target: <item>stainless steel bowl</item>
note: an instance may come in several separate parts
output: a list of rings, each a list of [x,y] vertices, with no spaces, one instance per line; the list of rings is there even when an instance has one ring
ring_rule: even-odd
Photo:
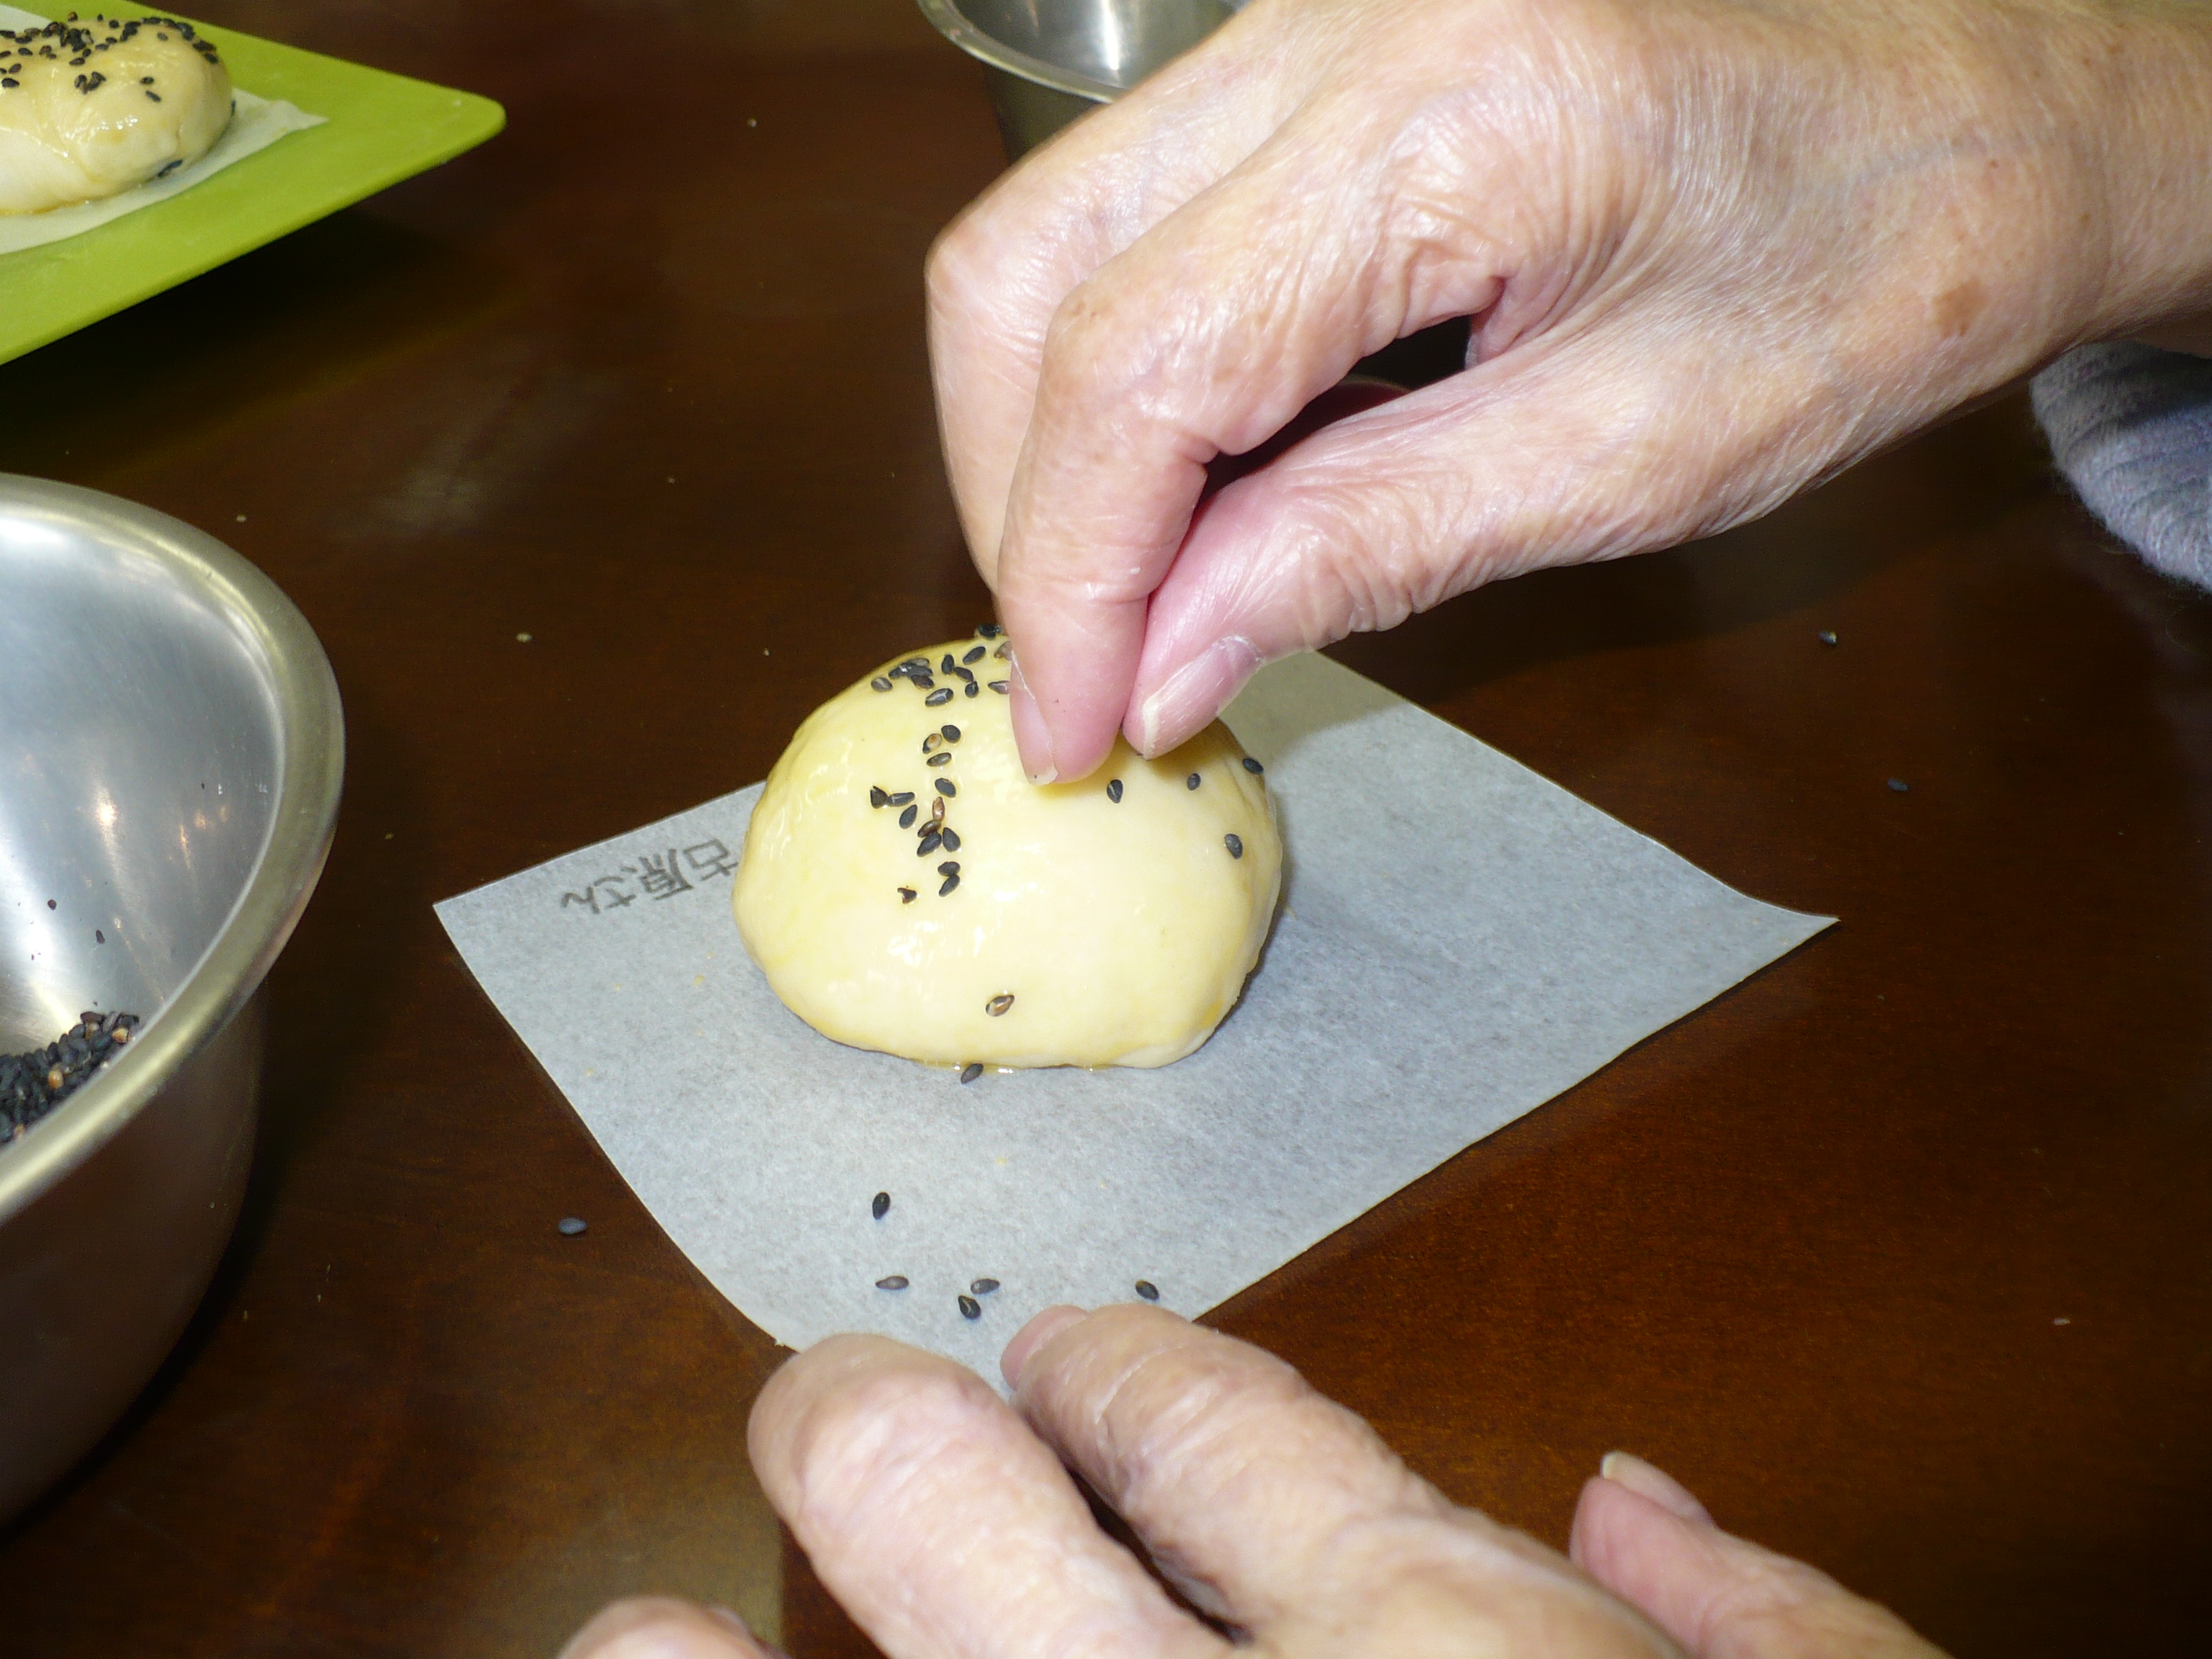
[[[1091,108],[1112,100],[1220,27],[1238,8],[1243,0],[918,0],[923,12],[947,38],[981,62],[1010,161],[1019,157]]]
[[[90,1447],[154,1373],[198,1303],[234,1223],[252,1151],[261,1055],[258,989],[319,878],[334,828],[343,775],[342,708],[329,664],[303,617],[264,575],[212,538],[167,516],[94,491],[0,474],[0,1053],[46,1046],[85,1009],[138,1012],[146,1022],[112,1064],[0,1154],[0,1521],[16,1511]]]

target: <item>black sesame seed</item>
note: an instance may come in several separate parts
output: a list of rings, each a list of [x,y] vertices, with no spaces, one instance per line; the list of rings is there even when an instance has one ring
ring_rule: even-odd
[[[1008,695],[1010,691],[1010,682],[1004,680],[996,680],[988,683],[988,689],[1001,695]]]
[[[948,896],[960,884],[961,878],[957,872],[946,876],[939,890],[939,897]]]
[[[994,996],[986,1003],[985,1009],[988,1015],[994,1017],[1002,1016],[1011,1008],[1016,1000],[1012,993],[1003,993]]]
[[[910,666],[904,662],[890,668],[883,678],[894,681],[906,677],[910,672]]]
[[[979,695],[980,689],[978,685],[971,680],[963,686],[963,695],[969,698],[974,698]]]
[[[983,1068],[981,1063],[970,1062],[962,1069],[959,1079],[963,1085],[969,1084],[981,1076]]]
[[[1902,793],[1909,792],[1909,785],[1901,778],[1893,777],[1887,780],[1887,787],[1892,792]]]
[[[1239,836],[1231,832],[1224,836],[1224,845],[1233,859],[1241,859],[1243,854],[1243,845]]]
[[[1834,647],[1839,644],[1838,634],[1833,630],[1821,630],[1817,635],[1818,641],[1825,646]]]
[[[947,724],[940,728],[941,736],[947,743],[957,743],[961,740],[962,735],[960,728],[957,725]]]
[[[556,1224],[556,1231],[565,1237],[577,1237],[587,1231],[587,1224],[582,1218],[569,1216],[560,1219]]]
[[[978,1278],[971,1282],[970,1291],[978,1297],[989,1295],[1000,1287],[1000,1281],[991,1278]]]
[[[1194,772],[1188,775],[1186,781],[1186,787],[1188,790],[1194,791],[1200,787],[1201,780],[1199,773]]]
[[[895,792],[888,796],[888,804],[891,805],[902,805],[912,802],[915,799],[914,792]]]
[[[916,853],[917,857],[926,857],[936,852],[941,843],[941,836],[935,829],[929,829],[923,832],[917,845]]]
[[[1160,1293],[1156,1285],[1150,1281],[1139,1279],[1133,1285],[1138,1296],[1149,1302],[1156,1302],[1159,1300]]]
[[[880,809],[888,805],[890,801],[890,795],[878,786],[871,786],[869,792],[869,798],[872,807]]]
[[[952,689],[948,686],[932,690],[925,699],[926,706],[934,707],[941,705],[951,701],[954,695]]]
[[[902,1291],[908,1288],[909,1281],[906,1276],[899,1274],[891,1274],[874,1282],[877,1289],[892,1291]]]
[[[872,689],[879,693],[892,690],[892,681],[887,677],[879,676],[872,679],[870,683]]]
[[[975,684],[975,677],[971,671],[958,665],[951,665],[948,671],[951,676],[968,684]]]
[[[1248,773],[1257,775],[1261,774],[1264,769],[1261,763],[1254,757],[1248,756],[1242,758],[1241,764]]]
[[[971,665],[987,655],[989,648],[986,646],[979,645],[973,647],[963,655],[961,661],[964,664]]]
[[[902,898],[902,904],[911,904],[918,896],[916,890],[909,887],[901,886],[897,890]]]
[[[917,688],[926,691],[933,688],[935,684],[934,677],[926,667],[912,671],[909,675],[909,683]]]
[[[953,757],[949,750],[941,750],[928,757],[925,763],[928,767],[933,768],[949,764]]]
[[[879,1191],[872,1199],[871,1207],[872,1217],[879,1221],[887,1212],[891,1204],[890,1196],[887,1191]]]
[[[1106,793],[1109,801],[1118,804],[1122,799],[1124,786],[1121,780],[1117,778],[1109,781],[1106,787]]]
[[[987,623],[978,626],[975,631],[977,635],[986,639],[996,638],[1004,633],[1004,627],[995,623]]]
[[[939,864],[937,867],[937,872],[943,876],[951,876],[958,874],[960,866],[957,861],[948,860]]]
[[[941,832],[943,848],[949,852],[957,852],[960,849],[961,841],[957,832],[947,826]]]
[[[924,738],[921,747],[924,753],[929,753],[942,746],[945,740],[940,733],[932,732]]]
[[[957,792],[956,786],[951,780],[941,778],[934,781],[934,788],[940,796],[950,798],[956,796]]]
[[[939,672],[949,673],[956,668],[955,659],[949,652],[943,656],[939,667]]]
[[[931,823],[933,826],[942,826],[945,815],[945,803],[944,798],[940,796],[932,801]]]
[[[901,828],[905,829],[913,827],[919,811],[918,805],[908,805],[901,814],[898,822]]]
[[[963,1293],[957,1298],[959,1310],[963,1317],[971,1321],[980,1318],[981,1311],[981,1304],[971,1296]]]

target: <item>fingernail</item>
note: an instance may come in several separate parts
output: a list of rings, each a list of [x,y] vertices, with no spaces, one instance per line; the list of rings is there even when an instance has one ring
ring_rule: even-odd
[[[1075,1306],[1060,1305],[1046,1309],[1033,1317],[1010,1341],[1001,1355],[1001,1372],[1009,1387],[1018,1389],[1021,1372],[1030,1357],[1054,1334],[1087,1316],[1087,1310]]]
[[[1028,688],[1017,656],[1010,664],[1012,721],[1024,768],[1031,784],[1042,786],[1056,781],[1057,775],[1049,732],[1033,695]]]
[[[1607,1452],[1601,1462],[1601,1475],[1652,1501],[1682,1519],[1711,1525],[1713,1518],[1694,1495],[1670,1476],[1646,1461],[1621,1450]]]
[[[1145,700],[1139,709],[1139,751],[1149,759],[1161,751],[1163,736],[1176,744],[1206,726],[1233,697],[1260,665],[1258,653],[1247,639],[1233,635],[1218,641],[1173,672],[1157,691]]]
[[[617,1654],[630,1659],[728,1659],[734,1650],[725,1638],[702,1627],[710,1625],[738,1637],[744,1653],[756,1654],[764,1650],[740,1618],[726,1607],[704,1608],[674,1597],[642,1596],[625,1599],[604,1608],[562,1648],[559,1659],[608,1659]]]

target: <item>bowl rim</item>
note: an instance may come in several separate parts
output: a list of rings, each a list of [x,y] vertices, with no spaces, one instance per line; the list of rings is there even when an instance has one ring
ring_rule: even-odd
[[[256,991],[289,939],[319,878],[333,839],[343,778],[344,738],[342,700],[326,655],[305,617],[267,575],[211,535],[172,516],[104,491],[0,472],[0,514],[47,520],[154,556],[238,625],[262,655],[276,714],[280,750],[270,827],[246,883],[211,943],[170,996],[152,1012],[130,1048],[21,1139],[0,1152],[0,1225],[37,1200],[121,1132],[199,1049],[217,1035]]]
[[[1102,104],[1113,101],[1126,94],[1126,88],[1052,64],[1018,51],[998,40],[967,18],[956,0],[916,0],[921,10],[938,30],[958,47],[988,65],[1030,82]]]

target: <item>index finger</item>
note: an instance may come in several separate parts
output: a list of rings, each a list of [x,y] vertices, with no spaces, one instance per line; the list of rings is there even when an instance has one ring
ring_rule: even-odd
[[[764,1489],[830,1591],[891,1659],[1036,1659],[1079,1653],[1105,1659],[1220,1659],[1224,1644],[1174,1605],[1130,1554],[1103,1533],[1064,1469],[993,1391],[956,1364],[882,1337],[832,1337],[786,1364],[763,1390],[750,1418],[748,1448]]]
[[[1016,688],[1015,727],[1032,775],[1073,780],[1096,768],[1121,730],[1142,753],[1155,753],[1166,737],[1130,706],[1151,597],[1176,559],[1215,457],[1246,453],[1277,433],[1368,353],[1434,321],[1484,312],[1502,293],[1503,242],[1474,219],[1448,221],[1406,200],[1391,100],[1319,91],[1236,168],[1158,224],[1073,291],[1054,318],[1011,493],[997,573],[1000,601],[1023,678]],[[1230,660],[1250,644],[1224,637],[1194,673],[1237,679],[1257,664]]]
[[[1358,337],[1328,321],[1303,318],[1299,248],[1319,239],[1312,196],[1283,191],[1274,163],[1254,160],[1185,205],[1077,287],[1054,313],[1040,365],[1036,395],[1011,488],[996,570],[1000,613],[1015,642],[1015,731],[1033,780],[1073,781],[1097,767],[1122,727],[1142,647],[1149,599],[1172,565],[1216,456],[1256,447],[1357,360]]]
[[[1302,99],[1312,64],[1329,58],[1328,33],[1308,18],[1289,33],[1270,8],[1242,10],[1195,49],[1148,78],[1127,96],[1096,111],[1011,168],[950,225],[932,249],[927,269],[929,352],[948,474],[975,564],[994,588],[1008,495],[1031,412],[1048,328],[1062,301],[1098,268],[1248,156]],[[1254,62],[1265,62],[1268,74],[1249,73]]]

